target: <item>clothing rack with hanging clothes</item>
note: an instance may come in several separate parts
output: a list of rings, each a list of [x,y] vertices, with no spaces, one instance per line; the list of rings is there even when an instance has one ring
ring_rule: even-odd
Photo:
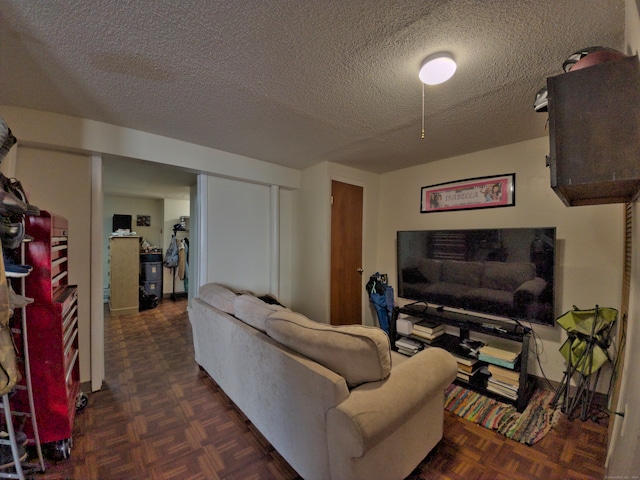
[[[188,232],[182,223],[174,224],[173,233],[170,244],[165,256],[164,266],[171,269],[172,277],[172,289],[171,298],[174,302],[180,296],[186,296],[188,293],[188,255],[189,245]],[[176,277],[183,282],[184,288],[184,292],[176,292]]]

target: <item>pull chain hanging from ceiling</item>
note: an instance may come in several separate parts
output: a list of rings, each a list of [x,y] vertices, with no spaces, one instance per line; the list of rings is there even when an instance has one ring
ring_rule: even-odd
[[[425,139],[425,85],[423,82],[422,87],[422,124],[421,135],[421,139]]]
[[[437,85],[450,79],[456,71],[457,66],[451,55],[445,52],[441,52],[430,56],[424,61],[419,73],[419,77],[422,82],[422,121],[421,138],[425,139],[425,85]]]

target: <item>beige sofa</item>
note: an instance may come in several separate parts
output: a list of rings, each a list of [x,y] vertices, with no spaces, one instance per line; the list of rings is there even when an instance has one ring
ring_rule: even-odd
[[[391,352],[387,335],[378,328],[359,325],[334,327],[310,320],[302,315],[247,294],[239,295],[220,285],[209,284],[199,288],[199,296],[191,301],[188,314],[192,325],[196,361],[213,379],[293,468],[306,480],[351,479],[401,479],[410,474],[442,437],[444,389],[456,378],[457,365],[453,355],[439,348],[427,349],[410,358]]]

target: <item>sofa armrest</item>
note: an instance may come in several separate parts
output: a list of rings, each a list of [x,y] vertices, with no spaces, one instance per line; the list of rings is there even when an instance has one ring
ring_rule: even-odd
[[[522,294],[531,294],[532,300],[539,297],[547,286],[547,282],[543,279],[537,276],[536,278],[526,281],[522,284],[516,289],[516,294],[522,291]]]
[[[329,410],[327,416],[327,427],[330,438],[339,439],[342,446],[351,457],[360,457],[388,436],[409,419],[429,400],[438,394],[444,399],[444,390],[455,379],[457,372],[457,362],[449,352],[439,348],[427,348],[393,368],[389,377],[385,380],[364,384],[352,390],[347,398],[337,406]]]

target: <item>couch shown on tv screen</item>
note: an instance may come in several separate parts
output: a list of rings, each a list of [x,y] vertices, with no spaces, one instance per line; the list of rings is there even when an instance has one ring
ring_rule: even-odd
[[[400,231],[397,235],[398,257],[398,296],[406,299],[425,302],[439,306],[461,309],[473,313],[485,314],[552,325],[554,321],[554,284],[555,228],[519,228],[511,229]]]

